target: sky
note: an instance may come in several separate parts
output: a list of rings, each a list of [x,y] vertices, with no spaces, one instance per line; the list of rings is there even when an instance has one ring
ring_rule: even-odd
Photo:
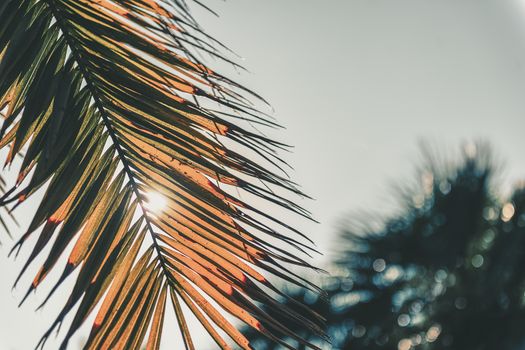
[[[412,180],[416,166],[421,162],[421,141],[427,142],[440,152],[446,153],[469,141],[483,139],[491,143],[498,157],[505,164],[502,180],[507,188],[525,177],[525,97],[525,0],[252,0],[208,0],[208,4],[221,15],[218,19],[197,9],[196,16],[204,28],[243,57],[240,62],[250,71],[238,73],[220,62],[209,63],[266,97],[275,111],[274,115],[287,129],[267,132],[272,136],[294,146],[293,153],[283,155],[295,169],[290,174],[314,200],[299,200],[301,204],[311,211],[320,224],[293,218],[288,219],[312,237],[324,254],[315,261],[322,266],[337,242],[336,235],[340,221],[370,211],[384,215],[393,209],[393,185]],[[0,274],[3,282],[0,291],[0,350],[23,350],[33,348],[68,294],[60,294],[42,311],[33,311],[46,294],[44,289],[32,297],[20,310],[16,307],[30,281],[24,279],[16,290],[10,289],[23,260],[7,259],[10,243],[5,237],[0,252]],[[32,205],[27,205],[18,215],[22,227],[27,227]],[[164,344],[177,344],[174,328],[167,332]],[[72,349],[81,342],[81,335],[72,342]],[[50,343],[48,349],[57,348]]]

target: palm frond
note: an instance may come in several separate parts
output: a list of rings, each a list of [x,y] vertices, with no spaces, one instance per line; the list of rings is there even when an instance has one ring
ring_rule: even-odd
[[[282,293],[259,272],[265,270],[292,283],[319,292],[318,287],[293,275],[289,266],[313,267],[296,253],[313,251],[305,235],[233,194],[235,188],[308,218],[310,214],[271,187],[303,195],[280,169],[282,162],[275,152],[284,145],[232,123],[230,115],[275,127],[274,122],[256,110],[243,94],[257,96],[201,63],[197,57],[203,53],[225,60],[213,47],[221,46],[199,28],[183,0],[4,0],[0,5],[0,104],[6,112],[0,135],[0,147],[8,147],[7,165],[24,149],[16,183],[0,198],[3,206],[13,203],[15,208],[42,187],[47,189],[29,227],[12,250],[17,252],[35,232],[40,232],[21,275],[47,245],[51,247],[26,295],[38,287],[66,252],[69,244],[74,243],[63,272],[46,301],[75,270],[79,273],[67,302],[39,344],[43,346],[48,337],[70,312],[75,314],[61,345],[62,349],[99,302],[100,306],[85,349],[138,349],[149,333],[148,349],[159,349],[164,315],[169,304],[175,310],[187,350],[195,348],[180,304],[184,302],[223,350],[231,347],[217,332],[219,328],[242,349],[252,348],[248,340],[222,315],[225,311],[272,339],[279,339],[261,324],[266,324],[299,343],[313,346],[265,311],[262,305],[318,334],[324,334],[317,322],[276,301]],[[148,195],[160,193],[167,203],[162,212],[148,209]],[[219,104],[221,112],[211,107]]]

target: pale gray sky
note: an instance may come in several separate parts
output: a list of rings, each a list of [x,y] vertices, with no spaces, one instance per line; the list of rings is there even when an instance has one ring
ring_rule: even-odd
[[[245,58],[243,63],[252,73],[236,75],[237,79],[266,97],[276,110],[275,116],[288,129],[269,133],[296,147],[286,158],[296,168],[292,175],[315,200],[302,202],[321,223],[317,225],[292,219],[318,242],[320,249],[328,255],[338,219],[346,213],[362,210],[387,210],[391,193],[389,185],[410,177],[418,158],[418,140],[425,139],[452,150],[463,141],[478,138],[489,140],[506,164],[505,179],[509,184],[525,177],[525,46],[525,0],[230,0],[224,1],[206,1],[221,14],[220,19],[198,12],[197,17],[207,30]],[[39,292],[19,311],[16,306],[29,282],[25,279],[16,291],[10,289],[22,260],[15,262],[6,258],[9,243],[0,248],[0,273],[4,282],[0,292],[0,350],[23,350],[33,348],[63,302],[66,294],[62,294],[42,312],[34,313],[33,309],[46,294]],[[166,333],[166,348],[181,348],[174,335],[178,331],[174,327]],[[27,226],[27,213],[18,212],[23,225]],[[48,350],[57,346],[50,343]]]

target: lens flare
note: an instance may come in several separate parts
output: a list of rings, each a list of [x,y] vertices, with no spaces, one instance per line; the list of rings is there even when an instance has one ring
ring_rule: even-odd
[[[146,200],[144,204],[145,208],[149,211],[153,213],[159,213],[163,211],[167,206],[167,201],[165,197],[161,194],[157,192],[151,192],[145,195],[146,199]]]

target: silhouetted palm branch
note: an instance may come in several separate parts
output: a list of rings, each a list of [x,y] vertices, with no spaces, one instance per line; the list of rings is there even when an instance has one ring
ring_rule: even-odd
[[[10,210],[9,211],[6,207],[2,207],[1,209],[0,207],[0,226],[7,235],[12,238],[8,221],[10,220],[14,222],[15,224],[19,224],[18,223],[16,219],[13,215]],[[0,177],[0,195],[3,195],[5,193],[7,184],[6,183],[5,179],[1,176]],[[0,245],[2,245],[2,237],[0,237]]]
[[[282,294],[259,271],[268,271],[290,282],[319,292],[317,287],[291,274],[288,265],[312,267],[295,253],[311,250],[303,235],[280,220],[232,194],[235,188],[309,218],[309,213],[270,188],[281,188],[302,195],[286,175],[272,171],[282,162],[274,152],[283,145],[228,121],[236,117],[269,126],[276,125],[247,101],[240,93],[253,94],[200,62],[197,58],[202,52],[224,60],[212,47],[219,45],[199,28],[183,0],[6,0],[0,3],[0,109],[5,111],[0,147],[9,147],[7,165],[25,149],[16,184],[1,198],[1,205],[22,203],[44,185],[48,187],[28,229],[13,249],[18,251],[31,235],[41,230],[21,275],[47,245],[52,245],[27,294],[39,286],[73,241],[67,264],[48,299],[69,275],[78,270],[75,285],[60,314],[40,342],[42,347],[50,334],[79,304],[61,347],[66,347],[69,339],[101,300],[101,304],[85,349],[138,349],[148,333],[148,349],[158,349],[166,305],[173,304],[187,350],[195,348],[180,304],[184,302],[222,349],[231,348],[215,329],[223,330],[240,348],[251,349],[249,341],[222,315],[224,310],[273,340],[278,338],[261,325],[267,325],[304,345],[305,341],[284,323],[269,315],[260,306],[264,306],[318,334],[323,334],[313,314],[306,317],[275,299]],[[149,211],[147,201],[150,193],[160,193],[168,203],[162,212]],[[211,108],[212,102],[221,107],[221,112]],[[282,243],[272,244],[276,237]]]

